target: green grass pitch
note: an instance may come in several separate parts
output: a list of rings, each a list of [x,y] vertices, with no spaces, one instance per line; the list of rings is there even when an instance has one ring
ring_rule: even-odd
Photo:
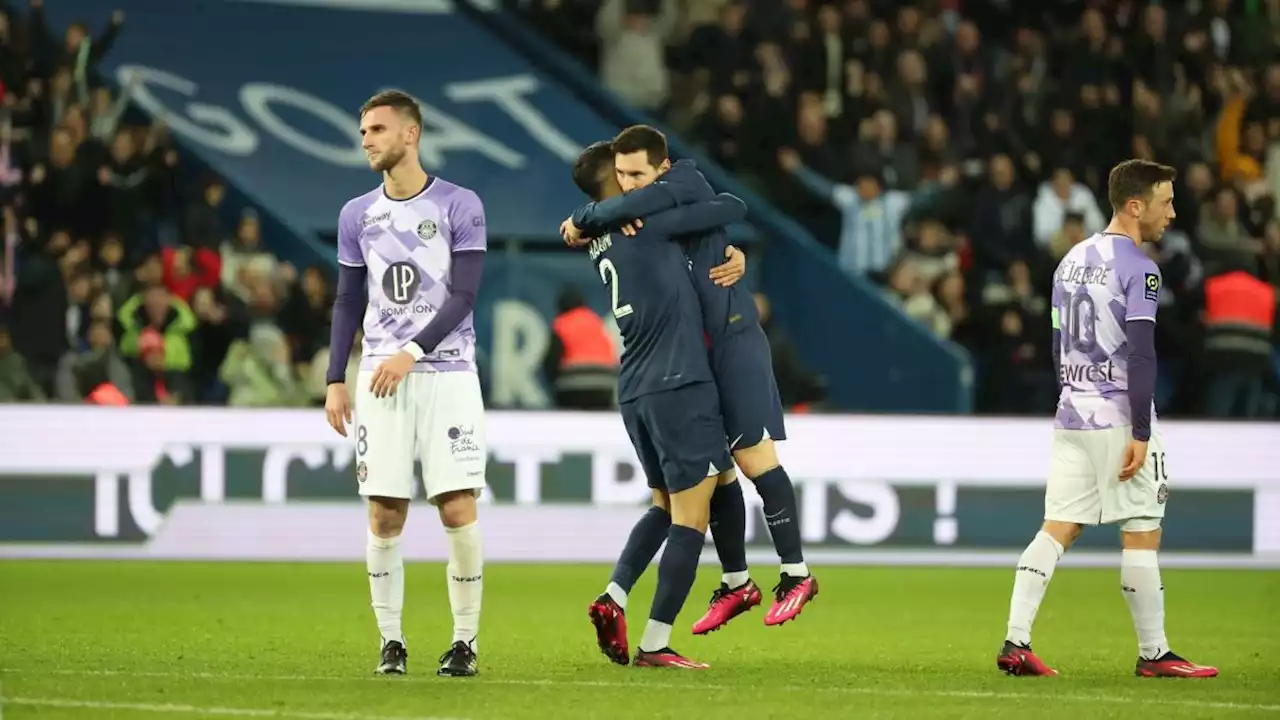
[[[1134,678],[1135,640],[1115,570],[1059,569],[1038,620],[1035,648],[1063,674],[1055,679],[1005,678],[993,665],[1003,634],[1012,569],[817,568],[822,593],[796,622],[765,629],[760,608],[704,639],[688,633],[719,577],[705,567],[674,636],[674,647],[713,666],[705,673],[611,666],[597,651],[585,608],[607,581],[608,569],[597,565],[488,565],[478,679],[436,678],[434,662],[449,640],[450,619],[442,565],[409,564],[405,617],[410,675],[402,678],[373,677],[378,644],[362,565],[324,564],[0,561],[0,692],[4,720],[31,718],[104,719],[219,717],[344,718],[686,718],[725,715],[737,718],[986,718],[1004,711],[1037,718],[1280,718],[1280,573],[1166,570],[1168,630],[1176,651],[1223,670],[1217,680],[1154,680]],[[633,643],[639,638],[652,590],[652,570],[635,591],[631,604]],[[756,580],[771,585],[773,568],[757,567]]]

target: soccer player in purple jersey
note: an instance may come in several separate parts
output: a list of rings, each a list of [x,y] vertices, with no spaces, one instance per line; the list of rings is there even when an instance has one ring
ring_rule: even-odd
[[[360,131],[371,168],[384,176],[381,186],[348,202],[340,212],[338,238],[339,276],[333,314],[326,411],[330,425],[345,438],[354,408],[344,381],[346,360],[363,317],[364,340],[354,407],[358,492],[368,500],[369,522],[366,557],[373,608],[382,643],[378,674],[404,674],[408,655],[400,621],[404,600],[404,569],[399,544],[414,486],[414,458],[421,459],[425,496],[436,508],[448,538],[449,558],[446,577],[453,618],[453,643],[440,659],[439,675],[461,677],[477,675],[477,640],[482,599],[483,563],[476,499],[485,486],[486,452],[483,402],[476,370],[473,310],[482,275],[486,246],[485,210],[476,193],[425,173],[418,158],[422,119],[418,104],[405,93],[390,91],[373,96],[361,109]]]
[[[1005,642],[997,658],[997,667],[1011,675],[1057,675],[1031,650],[1031,627],[1058,562],[1086,525],[1119,524],[1122,544],[1120,584],[1137,632],[1139,650],[1135,673],[1144,677],[1217,677],[1218,669],[1189,662],[1170,650],[1164,628],[1164,597],[1157,557],[1169,485],[1164,447],[1154,420],[1153,397],[1156,379],[1155,324],[1162,277],[1157,265],[1140,250],[1143,242],[1157,243],[1173,217],[1173,168],[1136,158],[1118,164],[1109,174],[1108,193],[1114,216],[1106,229],[1073,247],[1059,264],[1053,279],[1052,300],[1053,348],[1060,386],[1042,528],[1023,553],[1017,565]]]

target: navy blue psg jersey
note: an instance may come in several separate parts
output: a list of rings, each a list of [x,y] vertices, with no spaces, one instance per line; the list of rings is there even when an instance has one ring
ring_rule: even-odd
[[[709,277],[710,270],[726,261],[725,250],[731,243],[723,229],[696,235],[683,236],[682,243],[691,265],[692,277],[699,300],[704,325],[713,347],[718,347],[722,338],[758,325],[759,319],[755,301],[745,283],[740,282],[726,288],[718,286]]]
[[[689,262],[679,244],[646,225],[632,237],[605,235],[590,242],[588,251],[609,294],[611,309],[623,338],[623,349],[619,379],[619,402],[626,402],[641,396],[673,389],[693,383],[712,381],[698,302],[690,275]]]

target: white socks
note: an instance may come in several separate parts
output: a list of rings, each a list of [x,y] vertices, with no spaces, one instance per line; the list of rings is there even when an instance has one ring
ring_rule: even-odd
[[[661,650],[669,646],[672,629],[671,625],[650,619],[647,624],[639,646],[640,651],[651,652]]]
[[[1018,562],[1009,615],[1007,640],[1019,645],[1029,645],[1031,630],[1057,563],[1062,558],[1064,547],[1046,532],[1040,531],[1024,551]]]
[[[465,526],[456,528],[445,528],[449,544],[449,561],[447,567],[448,592],[454,620],[453,642],[462,641],[471,644],[472,649],[476,651],[476,639],[478,635],[483,592],[483,559],[481,539],[478,521]]]
[[[605,593],[613,599],[616,604],[625,611],[627,605],[628,593],[615,582],[611,582],[607,585]]]
[[[740,571],[736,572],[722,573],[722,581],[730,590],[735,590],[744,586],[750,579],[749,571]]]
[[[782,564],[780,569],[782,573],[791,577],[802,578],[808,577],[809,573],[806,563],[803,562],[799,563],[786,563]]]
[[[1164,625],[1164,596],[1156,550],[1124,549],[1122,553],[1121,568],[1121,584],[1125,599],[1129,606],[1139,642],[1139,655],[1145,659],[1155,659],[1169,651]]]
[[[404,599],[404,581],[403,562],[399,547],[400,537],[382,538],[369,531],[366,550],[366,561],[374,613],[383,641],[393,641],[404,642],[401,621]]]

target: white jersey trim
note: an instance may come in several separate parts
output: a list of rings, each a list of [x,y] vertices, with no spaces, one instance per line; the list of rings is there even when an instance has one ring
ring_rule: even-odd
[[[468,248],[460,248],[451,250],[452,253],[469,252],[486,252],[487,248],[481,247],[472,247]]]
[[[348,266],[346,267],[361,268],[366,267],[366,263],[360,263],[350,262],[339,259],[338,262],[341,265]]]
[[[1153,317],[1147,316],[1136,316],[1132,317],[1126,317],[1126,322],[1139,320],[1155,322],[1157,320]]]

